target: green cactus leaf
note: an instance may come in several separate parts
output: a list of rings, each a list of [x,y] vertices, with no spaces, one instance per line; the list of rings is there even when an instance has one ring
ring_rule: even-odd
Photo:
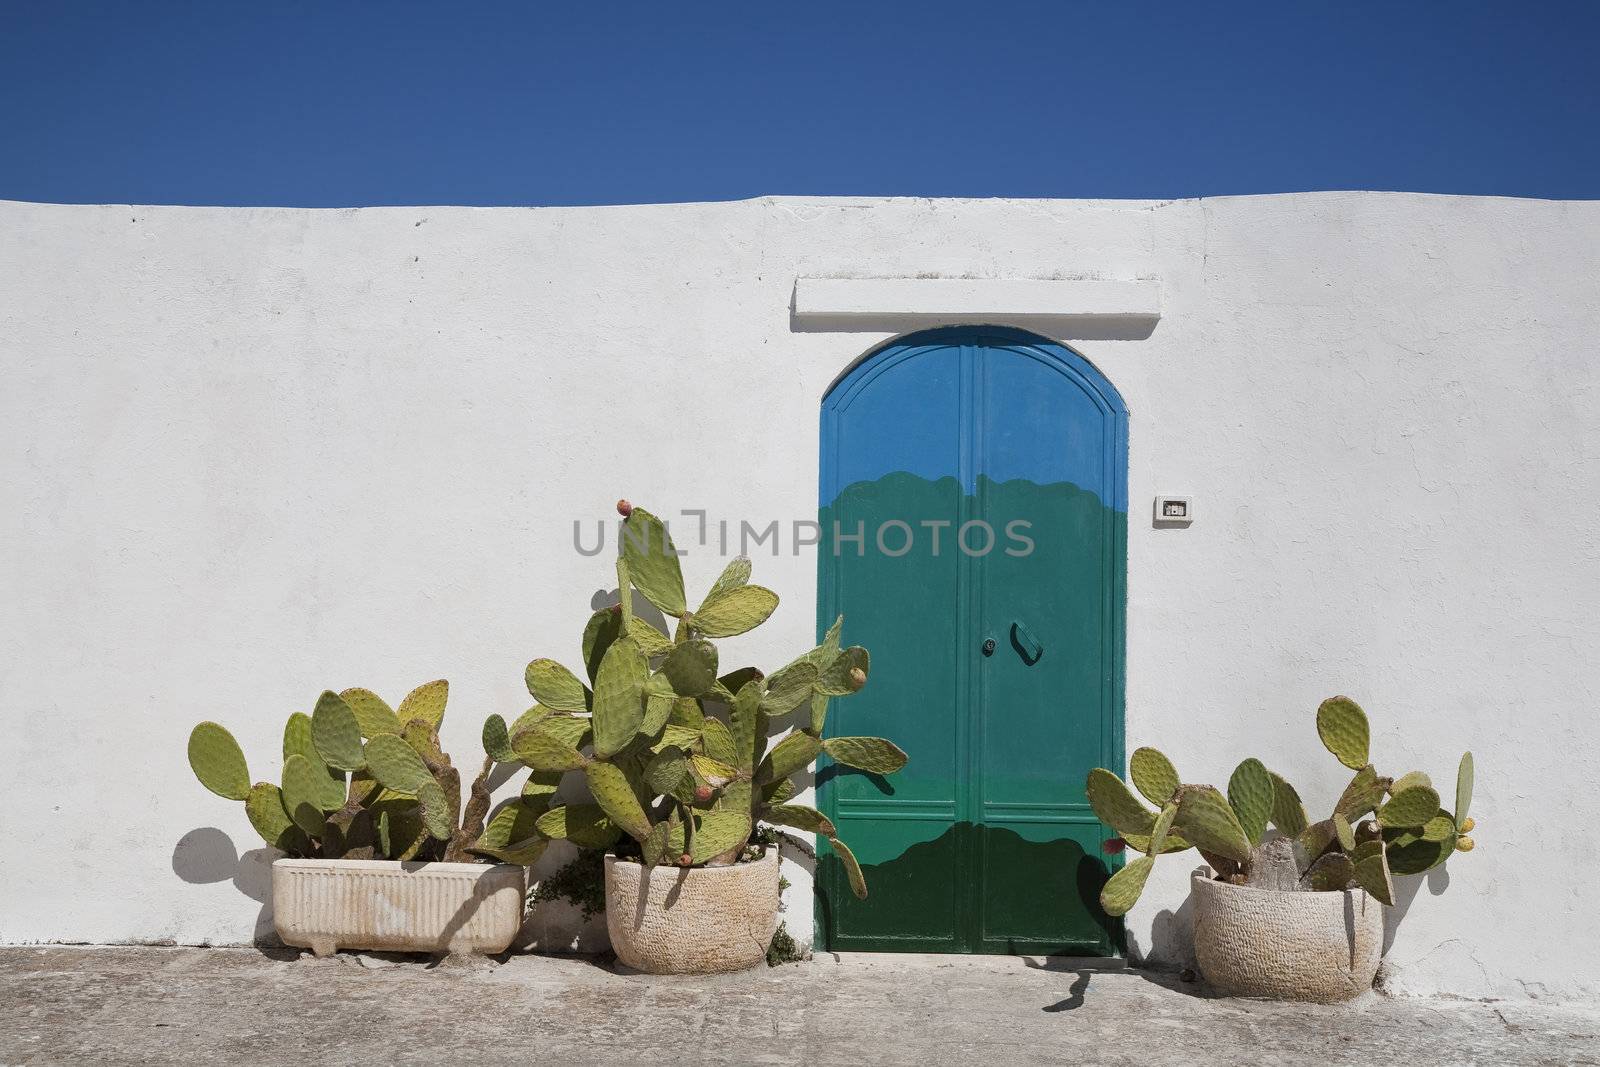
[[[817,668],[820,674],[833,661],[840,651],[840,639],[844,619],[841,614],[828,629],[822,642],[813,648],[806,656]]]
[[[482,741],[485,752],[489,757],[499,763],[510,763],[517,762],[516,754],[510,745],[509,731],[504,719],[499,714],[492,714],[486,718],[482,731]]]
[[[252,787],[247,763],[240,747],[229,731],[215,722],[202,722],[194,727],[189,738],[187,750],[188,760],[195,775],[208,790],[230,800],[245,800],[251,795]]]
[[[769,716],[763,709],[765,704],[759,681],[748,681],[738,692],[729,712],[730,734],[734,758],[731,762],[746,774],[752,773],[762,757],[769,728]]]
[[[408,723],[420,719],[437,731],[441,725],[445,713],[448,694],[448,681],[441,679],[422,684],[405,697],[397,710],[397,716],[402,723]]]
[[[647,599],[666,615],[677,618],[687,611],[684,585],[679,558],[666,524],[643,508],[635,507],[623,523],[621,533],[622,560],[625,564],[628,579]]]
[[[647,693],[645,697],[645,711],[638,730],[638,736],[645,738],[656,738],[670,720],[677,700],[686,699],[693,703],[693,698],[677,698],[670,695],[660,695]]]
[[[601,808],[613,823],[637,840],[642,841],[650,834],[651,823],[627,774],[615,764],[594,760],[584,767],[585,777],[591,793]]]
[[[1179,834],[1169,830],[1164,839],[1159,853],[1152,853],[1153,835],[1123,834],[1119,835],[1129,848],[1137,852],[1149,855],[1155,854],[1164,855],[1184,851],[1194,846]]]
[[[1303,832],[1294,839],[1293,846],[1297,867],[1302,873],[1308,871],[1320,857],[1336,844],[1338,836],[1334,822],[1330,819],[1310,824]]]
[[[864,876],[853,852],[838,837],[831,837],[828,842],[843,866],[852,891],[857,898],[863,900],[867,898],[868,891]]]
[[[828,837],[836,836],[837,831],[832,821],[812,807],[801,805],[788,805],[780,804],[769,807],[762,817],[764,821],[776,825],[786,826]]]
[[[552,710],[568,712],[583,712],[589,709],[590,692],[572,672],[555,660],[542,658],[530,662],[525,669],[525,681],[528,690],[540,704]]]
[[[689,761],[683,749],[670,746],[651,756],[644,769],[644,779],[651,792],[659,796],[675,795],[686,779],[692,778]]]
[[[1251,846],[1259,845],[1268,823],[1275,799],[1275,786],[1268,771],[1258,759],[1248,758],[1240,763],[1231,776],[1228,786],[1227,798]]]
[[[740,556],[731,561],[724,569],[707,594],[706,601],[718,595],[747,584],[752,572],[752,562],[748,557]]]
[[[900,770],[908,760],[907,754],[891,741],[878,737],[836,737],[822,741],[822,749],[837,763],[878,774],[889,774]]]
[[[818,692],[813,692],[810,703],[810,715],[809,732],[820,737],[824,731],[827,710],[830,698],[825,694]]]
[[[250,822],[268,846],[288,851],[294,834],[300,833],[284,804],[282,793],[278,786],[263,782],[254,784],[245,800],[245,809]]]
[[[718,655],[716,647],[711,642],[701,639],[691,639],[672,647],[663,660],[657,678],[665,679],[668,693],[683,697],[698,697],[706,694],[717,680]]]
[[[1385,845],[1382,841],[1370,841],[1360,844],[1350,858],[1353,862],[1356,882],[1370,895],[1381,903],[1392,906],[1394,901],[1393,886],[1387,861]]]
[[[773,805],[781,805],[794,798],[799,791],[792,779],[784,778],[763,786],[762,793],[762,800],[764,804]]]
[[[537,703],[520,715],[507,728],[508,737],[533,726],[553,715],[559,714],[551,709]]]
[[[360,770],[364,765],[360,724],[352,708],[335,692],[325,691],[318,699],[311,717],[313,743],[322,759],[328,766],[347,771]]]
[[[300,712],[293,712],[286,721],[283,742],[283,758],[297,753],[321,763],[321,758],[317,755],[312,738],[312,724],[309,716]]]
[[[757,779],[762,782],[787,777],[809,766],[822,750],[821,742],[809,734],[801,732],[793,732],[783,738],[764,759],[757,773]]]
[[[1318,733],[1326,748],[1342,763],[1354,771],[1368,764],[1370,737],[1367,718],[1361,708],[1349,697],[1337,696],[1324,700],[1317,710],[1316,719]]]
[[[1181,834],[1202,850],[1243,863],[1249,863],[1252,852],[1250,842],[1227,800],[1218,790],[1209,786],[1186,786],[1180,789],[1179,809],[1176,824]]]
[[[815,688],[816,692],[826,697],[846,696],[858,691],[864,682],[858,684],[851,671],[859,670],[863,676],[870,675],[870,656],[866,649],[859,646],[851,646],[840,651],[831,661],[821,668]]]
[[[1395,794],[1377,811],[1377,821],[1383,828],[1398,828],[1421,827],[1440,813],[1439,796],[1431,787],[1413,786]]]
[[[620,605],[614,608],[603,608],[594,612],[586,624],[582,639],[582,650],[587,677],[592,683],[596,677],[600,663],[606,650],[622,633],[622,616]]]
[[[424,782],[433,780],[424,762],[414,749],[401,738],[392,734],[378,734],[368,740],[365,749],[365,762],[373,777],[387,789],[410,796],[416,796],[419,788]]]
[[[371,737],[378,733],[400,733],[403,725],[388,704],[376,694],[364,688],[355,687],[343,690],[338,694],[350,707],[358,719],[362,736]]]
[[[565,774],[565,771],[547,771],[531,770],[519,794],[524,800],[540,804],[540,811],[548,810],[548,801],[557,791]]]
[[[1098,819],[1125,837],[1131,834],[1146,837],[1151,836],[1157,816],[1141,804],[1118,776],[1102,768],[1095,768],[1089,772],[1086,782],[1086,795]]]
[[[1272,825],[1286,836],[1295,837],[1304,831],[1310,821],[1303,804],[1295,788],[1279,775],[1269,772],[1274,788],[1273,806],[1271,816]]]
[[[1143,856],[1120,869],[1103,886],[1099,897],[1102,909],[1110,916],[1124,916],[1134,905],[1142,892],[1154,864],[1154,857]]]
[[[283,806],[295,824],[311,837],[320,838],[324,832],[324,810],[321,795],[327,776],[321,768],[299,753],[294,753],[284,760],[281,796]]]
[[[670,723],[663,729],[660,739],[652,747],[652,752],[659,752],[668,747],[676,747],[686,751],[699,745],[702,730],[674,725]]]
[[[718,719],[709,716],[705,719],[702,731],[703,751],[706,756],[737,769],[740,763],[740,750],[728,725]]]
[[[1175,802],[1170,801],[1163,805],[1162,809],[1158,815],[1147,846],[1143,851],[1148,855],[1160,854],[1164,850],[1173,823],[1177,813],[1177,806]]]
[[[1180,779],[1171,761],[1161,752],[1151,747],[1140,747],[1130,757],[1130,777],[1138,790],[1150,803],[1159,807],[1171,800],[1180,785]]]
[[[766,693],[761,699],[761,710],[770,717],[777,717],[788,714],[805,703],[811,696],[819,677],[816,665],[804,657],[775,672],[767,682]]]
[[[1340,848],[1346,852],[1351,852],[1355,849],[1356,845],[1354,828],[1347,818],[1336,811],[1330,820],[1339,844]]]
[[[1385,853],[1391,874],[1404,876],[1424,873],[1445,862],[1455,850],[1457,837],[1452,824],[1445,838],[1434,840],[1412,833],[1402,832],[1395,840],[1385,840]]]
[[[501,805],[487,821],[476,843],[486,848],[500,850],[538,834],[537,819],[543,813],[536,804],[527,803],[524,799],[518,798]]]
[[[419,784],[417,791],[418,804],[423,823],[430,836],[440,840],[449,840],[455,827],[452,806],[439,783],[431,777]]]
[[[686,850],[686,837],[684,827],[675,811],[669,818],[652,826],[650,834],[641,845],[642,859],[646,866],[676,865],[679,858]]]
[[[1420,786],[1432,788],[1432,781],[1426,773],[1419,771],[1413,771],[1393,780],[1389,788],[1390,794],[1398,793],[1414,786]]]
[[[1355,868],[1349,857],[1341,852],[1332,852],[1323,856],[1315,862],[1305,876],[1311,890],[1322,892],[1344,890],[1355,876]]]
[[[557,713],[537,723],[538,728],[558,739],[564,744],[574,748],[580,748],[591,740],[591,731],[592,721],[589,717],[578,715],[569,715]]]
[[[647,658],[651,659],[668,654],[675,645],[667,636],[643,619],[635,619],[626,633],[640,648]]]
[[[547,721],[513,735],[509,741],[518,760],[536,772],[560,772],[582,768],[588,761],[584,755],[549,726]]]
[[[632,741],[644,719],[643,687],[648,677],[648,662],[636,643],[626,636],[617,640],[605,654],[597,676],[593,702],[593,745],[596,756],[604,758],[619,752]]]
[[[1457,829],[1461,830],[1467,818],[1474,786],[1474,763],[1472,754],[1469,750],[1462,756],[1458,769],[1455,806],[1455,818]]]
[[[1360,768],[1345,789],[1335,805],[1335,810],[1353,822],[1377,808],[1382,803],[1387,786],[1369,763]]]
[[[538,862],[549,845],[549,840],[541,836],[533,836],[526,839],[510,844],[503,848],[492,848],[479,844],[468,847],[467,852],[487,857],[502,863],[524,866],[531,866]]]
[[[1457,835],[1456,819],[1450,813],[1441,813],[1428,821],[1421,829],[1420,836],[1425,839],[1436,842],[1441,842],[1453,838]]]
[[[622,830],[611,821],[597,804],[569,804],[552,808],[537,818],[536,825],[540,833],[555,840],[567,840],[578,847],[596,850],[607,849],[622,836]]]
[[[735,766],[700,753],[694,753],[689,756],[690,764],[696,777],[715,788],[721,788],[736,778],[739,772]]]
[[[777,607],[779,600],[777,594],[761,586],[746,585],[724,591],[708,599],[692,617],[694,628],[706,636],[720,638],[736,636],[748,632],[766,620]]]
[[[748,814],[742,811],[718,809],[713,809],[700,816],[699,823],[690,842],[691,863],[702,864],[722,854],[743,846],[749,839],[752,828]]]
[[[367,808],[382,796],[385,790],[363,765],[363,770],[351,774],[348,785],[347,801]]]

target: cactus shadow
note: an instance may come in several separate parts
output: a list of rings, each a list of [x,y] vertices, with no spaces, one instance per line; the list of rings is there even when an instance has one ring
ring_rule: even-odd
[[[281,947],[276,934],[271,903],[271,866],[282,853],[264,846],[240,853],[229,835],[217,827],[200,827],[185,833],[175,845],[171,859],[172,869],[179,878],[190,884],[213,884],[230,881],[237,891],[260,905],[252,934],[253,943],[261,947]]]
[[[633,597],[633,607],[635,616],[649,623],[665,634],[671,636],[673,631],[664,614],[640,594]],[[590,602],[592,612],[617,606],[620,602],[620,591],[616,588],[602,588],[595,590]]]
[[[1383,952],[1386,956],[1396,939],[1398,932],[1422,886],[1426,884],[1431,895],[1438,896],[1445,892],[1450,880],[1447,868],[1441,865],[1423,874],[1398,877],[1393,878],[1394,894],[1394,904],[1384,909],[1384,929]]]

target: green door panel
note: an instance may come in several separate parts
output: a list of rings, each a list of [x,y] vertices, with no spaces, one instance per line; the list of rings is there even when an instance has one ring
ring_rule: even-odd
[[[1106,833],[1088,809],[1081,787],[1089,767],[1121,764],[1123,603],[1125,540],[1125,414],[1115,391],[1080,356],[1027,334],[991,328],[957,328],[904,338],[868,358],[830,391],[823,414],[819,623],[846,615],[845,640],[872,650],[871,683],[830,710],[830,735],[877,734],[893,738],[911,757],[906,769],[886,779],[825,763],[818,771],[819,800],[863,866],[871,896],[858,902],[825,845],[819,855],[818,939],[832,949],[1103,954],[1116,950],[1120,929],[1099,911],[1095,898],[1110,870],[1100,851]]]

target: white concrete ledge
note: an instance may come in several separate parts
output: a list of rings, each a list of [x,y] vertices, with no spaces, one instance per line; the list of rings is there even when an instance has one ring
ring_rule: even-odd
[[[1071,280],[900,278],[854,279],[797,278],[790,315],[794,331],[889,332],[947,324],[1010,324],[1063,338],[1141,339],[1150,335],[1160,318],[1160,288],[1155,280]]]

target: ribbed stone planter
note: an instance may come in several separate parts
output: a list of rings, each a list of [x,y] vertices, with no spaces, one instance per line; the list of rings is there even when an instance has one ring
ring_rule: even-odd
[[[273,912],[276,931],[285,944],[308,949],[322,957],[341,949],[439,953],[498,953],[509,947],[520,929],[527,869],[520,866],[501,864],[300,859],[278,859],[272,867]]]
[[[1329,1003],[1351,999],[1371,988],[1382,956],[1384,929],[1383,906],[1360,889],[1331,892],[1289,892],[1234,885],[1214,880],[1208,871],[1197,871],[1192,879],[1196,959],[1206,981],[1218,991],[1237,996]]]
[[[762,963],[778,922],[779,888],[779,859],[777,849],[771,849],[759,860],[722,867],[685,868],[648,866],[610,856],[605,859],[607,929],[618,961],[643,973],[694,974],[739,971]]]

